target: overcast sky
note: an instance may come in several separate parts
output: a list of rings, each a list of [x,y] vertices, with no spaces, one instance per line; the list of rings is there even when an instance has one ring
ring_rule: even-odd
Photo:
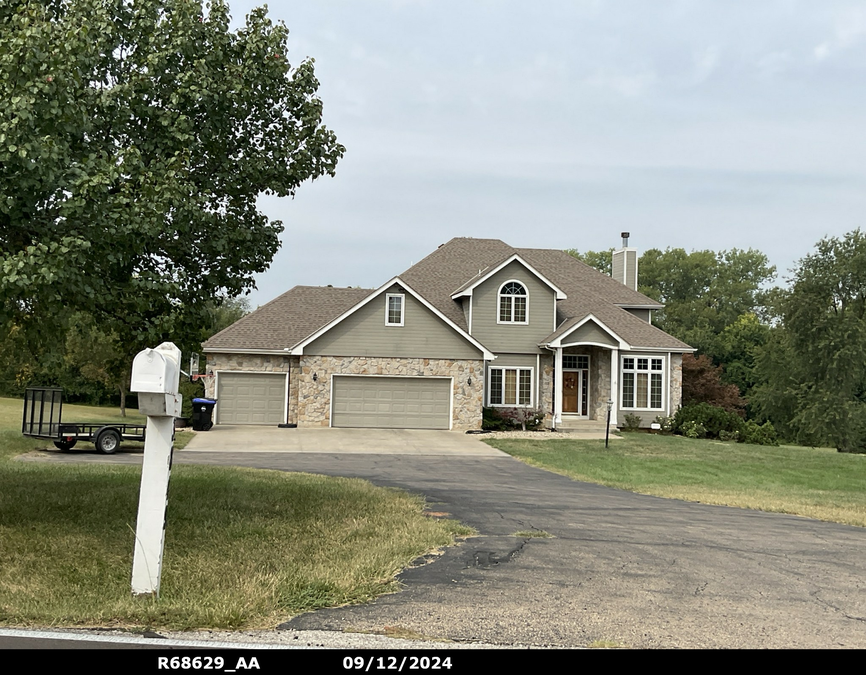
[[[261,209],[284,222],[283,247],[249,299],[253,308],[298,284],[377,287],[455,236],[492,237],[520,247],[603,249],[618,245],[621,230],[632,232],[632,246],[697,249],[755,248],[767,254],[782,276],[824,236],[840,236],[864,224],[866,202],[866,3],[829,0],[696,1],[684,0],[487,1],[319,0],[271,2],[270,15],[289,26],[289,62],[314,57],[327,124],[348,149],[335,175],[302,185],[295,199],[261,198]],[[230,8],[237,23],[257,3],[233,1]]]

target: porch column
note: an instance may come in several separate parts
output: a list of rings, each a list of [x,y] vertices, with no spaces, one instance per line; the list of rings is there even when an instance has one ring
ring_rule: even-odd
[[[619,372],[618,366],[619,362],[619,350],[615,348],[611,350],[610,394],[610,398],[613,402],[610,421],[611,427],[616,427],[618,419],[617,411],[618,411]]]
[[[554,412],[554,427],[562,424],[562,407],[563,375],[562,367],[563,359],[563,351],[562,347],[557,347],[555,353],[555,362],[554,397],[555,401]]]

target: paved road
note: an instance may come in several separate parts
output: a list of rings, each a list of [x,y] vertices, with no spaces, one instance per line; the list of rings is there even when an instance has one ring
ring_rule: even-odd
[[[407,443],[407,453],[377,454],[376,448],[394,442],[392,436],[359,435],[353,451],[325,452],[341,444],[341,435],[318,434],[313,444],[292,451],[262,452],[244,441],[246,432],[235,435],[233,452],[231,434],[221,437],[221,452],[182,451],[175,454],[175,462],[234,465],[365,478],[379,485],[400,487],[427,496],[432,511],[445,512],[477,529],[480,535],[446,551],[437,561],[404,572],[405,590],[366,605],[318,611],[294,618],[286,628],[383,632],[386,627],[401,627],[428,636],[503,644],[578,646],[601,642],[638,647],[796,647],[801,648],[866,647],[866,529],[794,517],[648,497],[574,481],[523,464],[501,453],[481,451],[463,455],[448,448],[448,436],[459,446],[466,437],[446,432],[425,450],[422,442]],[[84,453],[46,453],[28,458],[59,461],[140,462],[141,452],[106,456]],[[546,539],[513,536],[527,530],[545,531],[554,537]],[[440,455],[428,454],[436,444],[443,444]]]
[[[404,572],[405,590],[367,605],[323,610],[296,617],[286,628],[378,631],[397,626],[422,634],[458,640],[568,646],[580,646],[601,641],[636,647],[866,647],[866,530],[789,516],[654,498],[578,482],[524,465],[508,457],[448,457],[331,453],[180,453],[179,462],[228,464],[366,478],[381,486],[398,486],[427,496],[433,511],[447,512],[478,530],[481,535],[445,552],[438,561]],[[542,530],[554,536],[548,539],[516,537],[516,531]]]

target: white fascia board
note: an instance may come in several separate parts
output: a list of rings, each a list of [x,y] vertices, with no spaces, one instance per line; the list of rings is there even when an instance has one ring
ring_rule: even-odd
[[[623,309],[662,309],[666,306],[662,304],[646,304],[620,303],[611,303],[616,306]]]
[[[650,347],[632,346],[628,349],[633,352],[674,353],[692,353],[697,351],[697,348],[685,347],[681,348],[665,347],[664,348],[658,347]]]
[[[522,258],[517,254],[515,254],[485,274],[469,287],[451,296],[454,301],[462,297],[471,297],[474,289],[493,275],[515,260],[519,262],[531,272],[551,288],[555,293],[556,300],[566,299],[567,295],[559,288]]]
[[[570,334],[582,326],[590,320],[594,322],[612,338],[619,343],[618,348],[622,350],[630,350],[631,346],[601,321],[592,314],[588,314],[586,317],[577,323],[560,336],[546,345],[555,348],[562,347],[565,340]]]
[[[289,348],[278,350],[269,349],[237,348],[206,347],[201,350],[205,353],[216,353],[239,354],[264,355],[277,355],[286,356],[290,355]]]
[[[450,320],[407,284],[398,277],[394,277],[350,309],[311,335],[295,345],[290,351],[291,355],[302,355],[304,347],[322,335],[367,304],[379,297],[395,284],[399,284],[405,291],[411,295],[461,336],[482,352],[484,360],[492,360],[496,357],[479,342]]]

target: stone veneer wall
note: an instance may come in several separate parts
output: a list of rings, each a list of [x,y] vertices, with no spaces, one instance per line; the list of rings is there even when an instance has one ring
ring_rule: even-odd
[[[669,369],[670,369],[669,377],[670,387],[670,415],[673,416],[681,406],[682,400],[682,354],[671,354]]]
[[[232,354],[222,353],[207,353],[206,373],[210,375],[218,371],[282,372],[289,372],[291,360],[297,362],[298,357],[274,355]],[[216,378],[205,378],[205,396],[209,398],[215,398],[217,393],[215,390]]]
[[[594,381],[594,390],[591,394],[589,413],[591,419],[605,422],[607,418],[607,402],[611,396],[611,362],[610,351],[594,346],[591,353],[591,377]]]
[[[299,427],[328,426],[330,420],[331,374],[402,376],[444,376],[453,377],[453,408],[452,429],[461,431],[481,429],[483,400],[484,370],[482,360],[462,360],[411,358],[370,357],[340,357],[305,355],[300,357],[298,377],[293,370],[290,376],[297,384],[297,423]],[[313,374],[317,374],[317,380],[313,381]],[[292,420],[290,401],[290,420]]]
[[[539,407],[544,414],[543,422],[543,426],[548,427],[553,427],[554,403],[554,398],[553,394],[555,385],[555,378],[554,374],[555,364],[554,354],[550,353],[550,355],[541,355],[540,360],[541,377],[540,388]]]

